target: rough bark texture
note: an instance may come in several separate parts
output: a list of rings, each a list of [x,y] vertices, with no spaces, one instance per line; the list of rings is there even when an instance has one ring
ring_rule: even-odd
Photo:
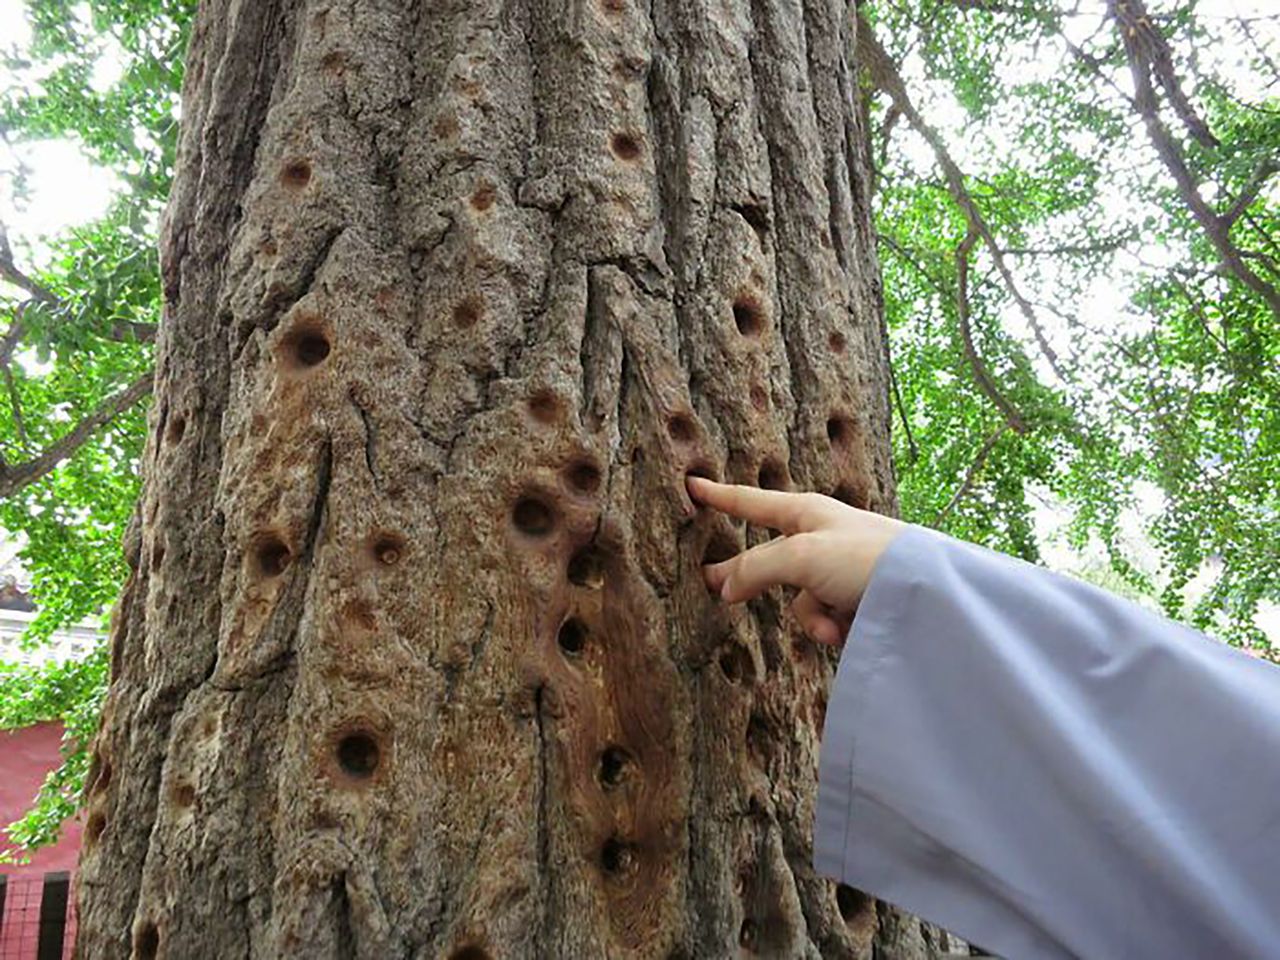
[[[768,537],[693,510],[682,483],[690,470],[772,487],[824,490],[871,509],[893,510],[881,316],[854,83],[852,5],[836,0],[206,0],[190,48],[178,175],[163,233],[165,299],[145,491],[127,546],[133,570],[112,631],[112,685],[95,756],[80,882],[79,957],[576,957],[867,956],[878,905],[813,874],[811,832],[818,740],[833,659],[804,641],[778,593],[731,611],[706,593],[698,564]],[[884,951],[925,952],[929,931],[882,916]]]

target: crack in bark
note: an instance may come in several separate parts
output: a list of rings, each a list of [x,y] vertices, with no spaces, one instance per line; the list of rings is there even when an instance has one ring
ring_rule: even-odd
[[[373,420],[371,414],[359,400],[356,392],[353,388],[348,393],[349,400],[355,408],[363,424],[365,437],[364,444],[364,454],[366,466],[373,480],[376,488],[381,486],[380,477],[376,467],[376,456],[377,428],[376,424]]]
[[[237,332],[236,343],[232,353],[233,362],[239,360],[244,348],[255,329],[259,329],[268,336],[276,329],[284,315],[313,290],[317,276],[328,262],[337,241],[349,227],[336,225],[327,230],[318,246],[306,263],[297,281],[270,295],[264,304],[265,322],[250,321],[241,323]]]
[[[550,867],[549,788],[548,751],[547,732],[545,728],[544,707],[545,683],[541,683],[534,693],[536,731],[537,735],[538,789],[536,830],[537,844],[538,874],[547,888],[553,879]],[[535,956],[547,956],[546,945],[550,914],[548,889],[544,889],[539,908],[538,925],[534,935]]]

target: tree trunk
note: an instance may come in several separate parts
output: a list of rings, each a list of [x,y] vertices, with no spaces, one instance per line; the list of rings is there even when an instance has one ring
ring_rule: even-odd
[[[80,888],[79,956],[385,958],[867,956],[878,905],[815,875],[811,865],[815,767],[833,656],[805,641],[780,592],[730,611],[704,589],[698,565],[768,537],[693,508],[683,488],[690,471],[776,488],[821,490],[874,509],[893,511],[882,321],[854,74],[853,5],[834,0],[511,0],[205,0],[190,48],[177,179],[162,233],[165,300],[144,494],[126,546],[132,570],[112,631],[112,680],[91,774]],[[887,946],[920,939],[894,918]]]

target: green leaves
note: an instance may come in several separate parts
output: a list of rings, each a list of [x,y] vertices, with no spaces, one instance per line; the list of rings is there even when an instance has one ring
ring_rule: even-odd
[[[1050,368],[988,252],[977,246],[970,260],[967,305],[976,351],[1004,398],[1032,427],[1025,433],[999,432],[1001,413],[964,359],[957,310],[956,250],[966,230],[959,206],[939,183],[940,171],[902,124],[881,153],[877,215],[896,383],[895,443],[904,515],[1029,558],[1038,551],[1030,520],[1035,502],[1046,497],[1068,514],[1075,544],[1098,538],[1117,582],[1159,598],[1166,610],[1236,643],[1262,642],[1253,618],[1261,600],[1280,601],[1280,556],[1274,535],[1280,515],[1280,329],[1273,311],[1228,269],[1167,168],[1157,157],[1134,105],[1123,48],[1103,15],[1043,4],[974,4],[953,2],[875,3],[874,27],[908,78],[914,105],[941,134],[965,175],[964,189],[991,230],[1061,358],[1062,378]],[[1202,16],[1195,2],[1152,11],[1152,21],[1170,49],[1172,71],[1220,144],[1207,147],[1167,99],[1162,112],[1203,195],[1231,222],[1231,236],[1250,268],[1274,286],[1280,278],[1280,169],[1280,103],[1271,84],[1280,43],[1280,19]],[[1144,483],[1159,491],[1160,506],[1146,519],[1157,562],[1137,563],[1120,521]],[[1185,587],[1199,575],[1211,584],[1193,610],[1185,607]]]

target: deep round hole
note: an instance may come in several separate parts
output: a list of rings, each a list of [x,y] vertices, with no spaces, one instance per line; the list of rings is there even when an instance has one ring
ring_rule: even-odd
[[[373,553],[376,560],[384,566],[392,566],[400,562],[404,554],[405,542],[402,538],[394,534],[384,533],[377,537],[373,545]]]
[[[557,421],[560,417],[561,405],[558,397],[551,390],[540,390],[529,398],[528,407],[532,416],[540,422],[549,424]]]
[[[840,354],[844,352],[846,348],[846,339],[844,334],[838,331],[833,331],[829,336],[828,343],[830,348],[833,353]]]
[[[157,954],[159,945],[159,931],[154,923],[146,923],[139,928],[136,934],[134,947],[138,960],[154,960]]]
[[[632,161],[638,158],[642,151],[642,143],[638,137],[628,133],[615,133],[611,139],[611,149],[615,156],[622,160]]]
[[[759,468],[758,477],[758,486],[763,489],[776,490],[785,490],[787,486],[787,476],[785,467],[778,461],[770,459],[763,462]]]
[[[740,928],[739,939],[739,943],[741,947],[749,951],[755,951],[758,945],[758,932],[754,921],[750,918],[744,918]]]
[[[719,666],[726,680],[733,684],[751,684],[755,678],[755,670],[754,663],[749,651],[740,644],[734,643],[722,653],[719,659]]]
[[[620,875],[630,872],[634,865],[634,854],[631,848],[617,837],[611,837],[603,846],[600,853],[600,865],[605,872],[611,875]]]
[[[574,554],[570,559],[567,570],[568,579],[575,585],[591,589],[598,589],[603,586],[605,578],[604,560],[600,552],[593,548],[587,547]]]
[[[305,188],[310,182],[312,175],[312,166],[307,160],[296,160],[288,163],[281,169],[281,180],[284,185],[290,188],[299,190]]]
[[[278,536],[268,535],[259,539],[255,546],[254,553],[258,571],[262,576],[273,577],[281,575],[287,568],[291,560],[291,552],[289,548]]]
[[[526,535],[536,537],[546,537],[555,527],[555,517],[551,508],[543,501],[534,497],[527,496],[519,499],[513,508],[512,519],[516,528]]]
[[[482,314],[482,305],[478,298],[469,297],[456,304],[453,310],[453,321],[456,326],[464,329],[474,326],[479,320]]]
[[[374,774],[380,761],[380,752],[377,741],[369,732],[358,731],[349,733],[342,737],[337,746],[336,754],[339,765],[346,774],[356,779],[368,779]]]
[[[669,419],[667,425],[668,434],[675,442],[685,444],[692,443],[697,437],[697,427],[692,418],[684,414],[678,414]]]
[[[571,465],[566,472],[567,483],[575,490],[584,494],[590,494],[596,492],[600,486],[602,477],[599,468],[593,463],[583,461]]]
[[[327,339],[318,333],[307,333],[298,338],[294,345],[294,355],[300,365],[307,367],[314,367],[323,362],[330,354],[330,345]]]
[[[853,441],[855,430],[853,421],[848,417],[837,415],[828,419],[826,427],[829,440],[835,447],[844,447]]]
[[[587,629],[581,621],[575,618],[569,618],[563,622],[558,632],[557,639],[558,646],[565,655],[573,657],[581,656],[586,646],[587,640]]]
[[[91,842],[96,842],[101,836],[105,829],[106,823],[106,816],[100,812],[95,812],[89,817],[85,829],[86,838]]]
[[[732,310],[736,327],[741,335],[751,337],[759,336],[764,328],[764,318],[762,309],[759,303],[752,298],[742,297],[734,302]]]
[[[842,919],[847,923],[852,922],[865,912],[872,901],[871,897],[862,891],[845,884],[838,884],[836,891],[837,904]]]
[[[601,755],[598,775],[601,785],[607,789],[613,789],[620,785],[626,777],[628,769],[632,762],[630,754],[620,746],[612,745],[604,750]]]

